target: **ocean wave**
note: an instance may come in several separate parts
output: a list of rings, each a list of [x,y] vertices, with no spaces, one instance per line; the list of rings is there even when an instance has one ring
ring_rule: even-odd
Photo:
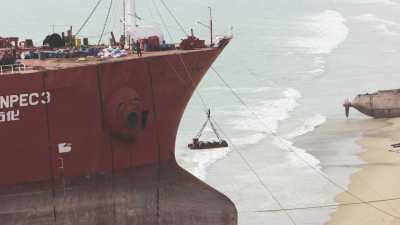
[[[247,88],[243,87],[244,88],[235,88],[232,90],[240,94],[254,94],[266,92],[270,91],[273,89],[270,87],[251,87]],[[205,89],[205,91],[210,92],[222,92],[231,90],[227,87],[209,87]]]
[[[224,158],[231,151],[228,147],[223,149],[213,150],[204,150],[197,152],[193,152],[193,155],[191,155],[191,161],[197,165],[196,167],[192,168],[190,172],[195,176],[201,180],[205,180],[207,175],[207,170],[209,166],[210,166],[219,160]]]
[[[264,133],[257,133],[255,134],[249,135],[238,138],[236,138],[232,139],[232,142],[236,145],[253,145],[258,143],[263,140],[266,136],[266,134]]]
[[[260,102],[259,106],[250,107],[257,114],[257,118],[256,118],[246,110],[239,106],[236,110],[231,110],[218,112],[224,114],[227,116],[237,118],[234,120],[230,120],[231,126],[238,131],[245,131],[244,133],[250,133],[245,135],[241,132],[241,137],[233,137],[231,140],[235,146],[252,145],[256,144],[266,138],[269,134],[277,131],[280,121],[284,120],[289,117],[289,113],[298,105],[297,100],[302,97],[301,93],[295,89],[289,88],[282,92],[282,98],[278,99]],[[213,164],[219,160],[223,159],[231,150],[229,147],[224,149],[212,150],[206,150],[199,152],[191,152],[189,161],[197,166],[190,168],[190,172],[200,179],[205,180],[207,176],[207,169]],[[240,89],[243,91],[249,91],[256,95],[258,91],[266,91],[270,89],[264,88],[262,89],[254,90]],[[209,137],[213,134],[211,128],[206,128],[204,135]],[[263,119],[263,123],[258,120]]]
[[[325,70],[326,66],[325,67],[326,62],[323,57],[319,56],[314,59],[313,65],[315,69],[313,69],[309,71],[308,72],[308,73],[315,74],[321,74],[326,71]]]
[[[260,93],[269,91],[273,88],[269,87],[260,87],[256,88],[252,87],[250,88],[236,88],[233,90],[239,93],[252,94]]]
[[[230,114],[241,117],[241,119],[238,119],[232,122],[233,124],[233,128],[238,130],[259,132],[270,133],[274,133],[277,131],[280,121],[287,119],[289,117],[289,113],[295,109],[298,105],[297,100],[302,97],[300,92],[294,89],[290,88],[283,92],[283,98],[272,100],[264,101],[260,102],[258,106],[251,107],[251,110],[257,115],[252,115],[247,111],[242,109],[232,112],[227,112]]]
[[[307,53],[312,54],[328,54],[338,47],[341,43],[345,41],[347,37],[349,32],[349,28],[345,24],[346,19],[342,16],[339,12],[331,10],[327,10],[319,14],[304,18],[305,23],[304,26],[312,35],[311,37],[298,37],[294,39],[289,41],[291,45],[297,48],[301,49]]]
[[[356,16],[355,16],[351,18],[359,21],[368,22],[375,22],[382,23],[388,25],[397,25],[397,23],[393,21],[388,20],[380,18],[375,15],[371,14],[362,14],[364,15]]]
[[[377,4],[394,5],[399,5],[399,3],[392,0],[342,0],[342,2],[352,4]]]
[[[293,165],[302,165],[311,166],[317,169],[320,169],[320,163],[322,162],[312,155],[308,153],[303,149],[297,147],[293,145],[293,143],[285,139],[280,137],[276,137],[273,141],[273,144],[279,148],[285,150],[292,152],[294,153],[289,156],[289,162]]]
[[[386,35],[392,36],[396,36],[400,35],[399,30],[400,27],[399,24],[393,21],[380,18],[375,15],[371,14],[364,14],[364,15],[352,17],[352,19],[356,20],[356,21],[369,23],[374,24],[375,29],[380,32]]]
[[[321,115],[318,114],[306,119],[305,120],[302,126],[296,129],[292,132],[287,135],[286,136],[287,139],[292,139],[296,137],[301,136],[308,133],[313,131],[318,127],[325,123],[327,118]]]

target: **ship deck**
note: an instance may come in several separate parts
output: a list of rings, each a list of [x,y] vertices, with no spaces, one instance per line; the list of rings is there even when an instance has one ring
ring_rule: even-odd
[[[25,66],[20,69],[12,71],[3,71],[2,75],[17,73],[23,74],[30,73],[37,71],[50,70],[56,70],[68,68],[85,66],[96,65],[106,63],[123,61],[142,58],[157,57],[161,56],[174,55],[179,55],[196,52],[210,51],[214,48],[201,48],[203,49],[187,50],[170,50],[166,51],[146,52],[142,52],[142,57],[131,53],[127,56],[116,58],[106,58],[102,59],[97,57],[75,58],[50,58],[42,60],[38,59],[28,59],[20,60],[21,64]]]

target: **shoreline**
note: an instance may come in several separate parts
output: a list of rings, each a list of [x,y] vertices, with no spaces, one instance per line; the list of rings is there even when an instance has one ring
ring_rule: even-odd
[[[336,196],[336,203],[341,204],[360,202],[360,199],[367,202],[378,201],[373,203],[348,205],[338,207],[329,220],[325,225],[377,225],[391,225],[400,224],[400,220],[395,218],[400,216],[400,180],[399,176],[400,172],[400,153],[390,152],[391,145],[400,142],[400,118],[385,120],[386,125],[380,128],[366,131],[356,142],[361,148],[362,152],[358,155],[365,163],[359,170],[351,175],[350,182],[347,189],[351,194],[344,192]],[[381,200],[391,199],[387,201],[381,201]]]

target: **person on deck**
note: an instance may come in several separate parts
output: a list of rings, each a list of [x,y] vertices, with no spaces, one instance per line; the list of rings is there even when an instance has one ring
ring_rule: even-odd
[[[139,40],[136,42],[136,48],[138,56],[142,56],[142,53]]]

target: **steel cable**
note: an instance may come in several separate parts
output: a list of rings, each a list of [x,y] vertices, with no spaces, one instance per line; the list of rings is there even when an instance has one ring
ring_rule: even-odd
[[[164,0],[160,0],[160,1],[166,9],[170,15],[174,20],[180,28],[183,33],[187,36],[188,35],[185,29],[174,14],[173,13],[165,2]]]
[[[98,44],[99,46],[101,42],[104,35],[104,33],[108,23],[110,17],[111,11],[113,4],[113,0],[110,0],[110,3],[107,14],[103,28],[98,42]]]
[[[326,180],[347,194],[359,201],[360,201],[360,204],[365,204],[388,216],[392,217],[396,219],[400,219],[400,217],[378,207],[372,204],[373,202],[364,201],[364,200],[355,194],[349,191],[344,187],[335,181],[327,175],[314,166],[312,165],[295,151],[291,150],[288,150],[289,152],[294,153],[297,158],[304,162],[307,166],[315,171]],[[260,123],[267,128],[268,127],[265,123],[249,106],[240,96],[239,94],[235,92],[233,88],[224,80],[220,73],[217,72],[214,67],[211,67],[218,77],[237,99],[250,113],[254,115],[257,120],[259,120]],[[270,135],[280,142],[289,149],[293,148],[286,143],[288,142],[284,142],[281,137],[280,137],[275,133],[269,132],[265,132],[265,133]]]
[[[100,4],[103,0],[98,0],[98,1],[95,6],[92,10],[89,15],[85,20],[81,26],[78,30],[75,35],[78,36],[83,29],[87,24],[92,17],[99,6]]]

